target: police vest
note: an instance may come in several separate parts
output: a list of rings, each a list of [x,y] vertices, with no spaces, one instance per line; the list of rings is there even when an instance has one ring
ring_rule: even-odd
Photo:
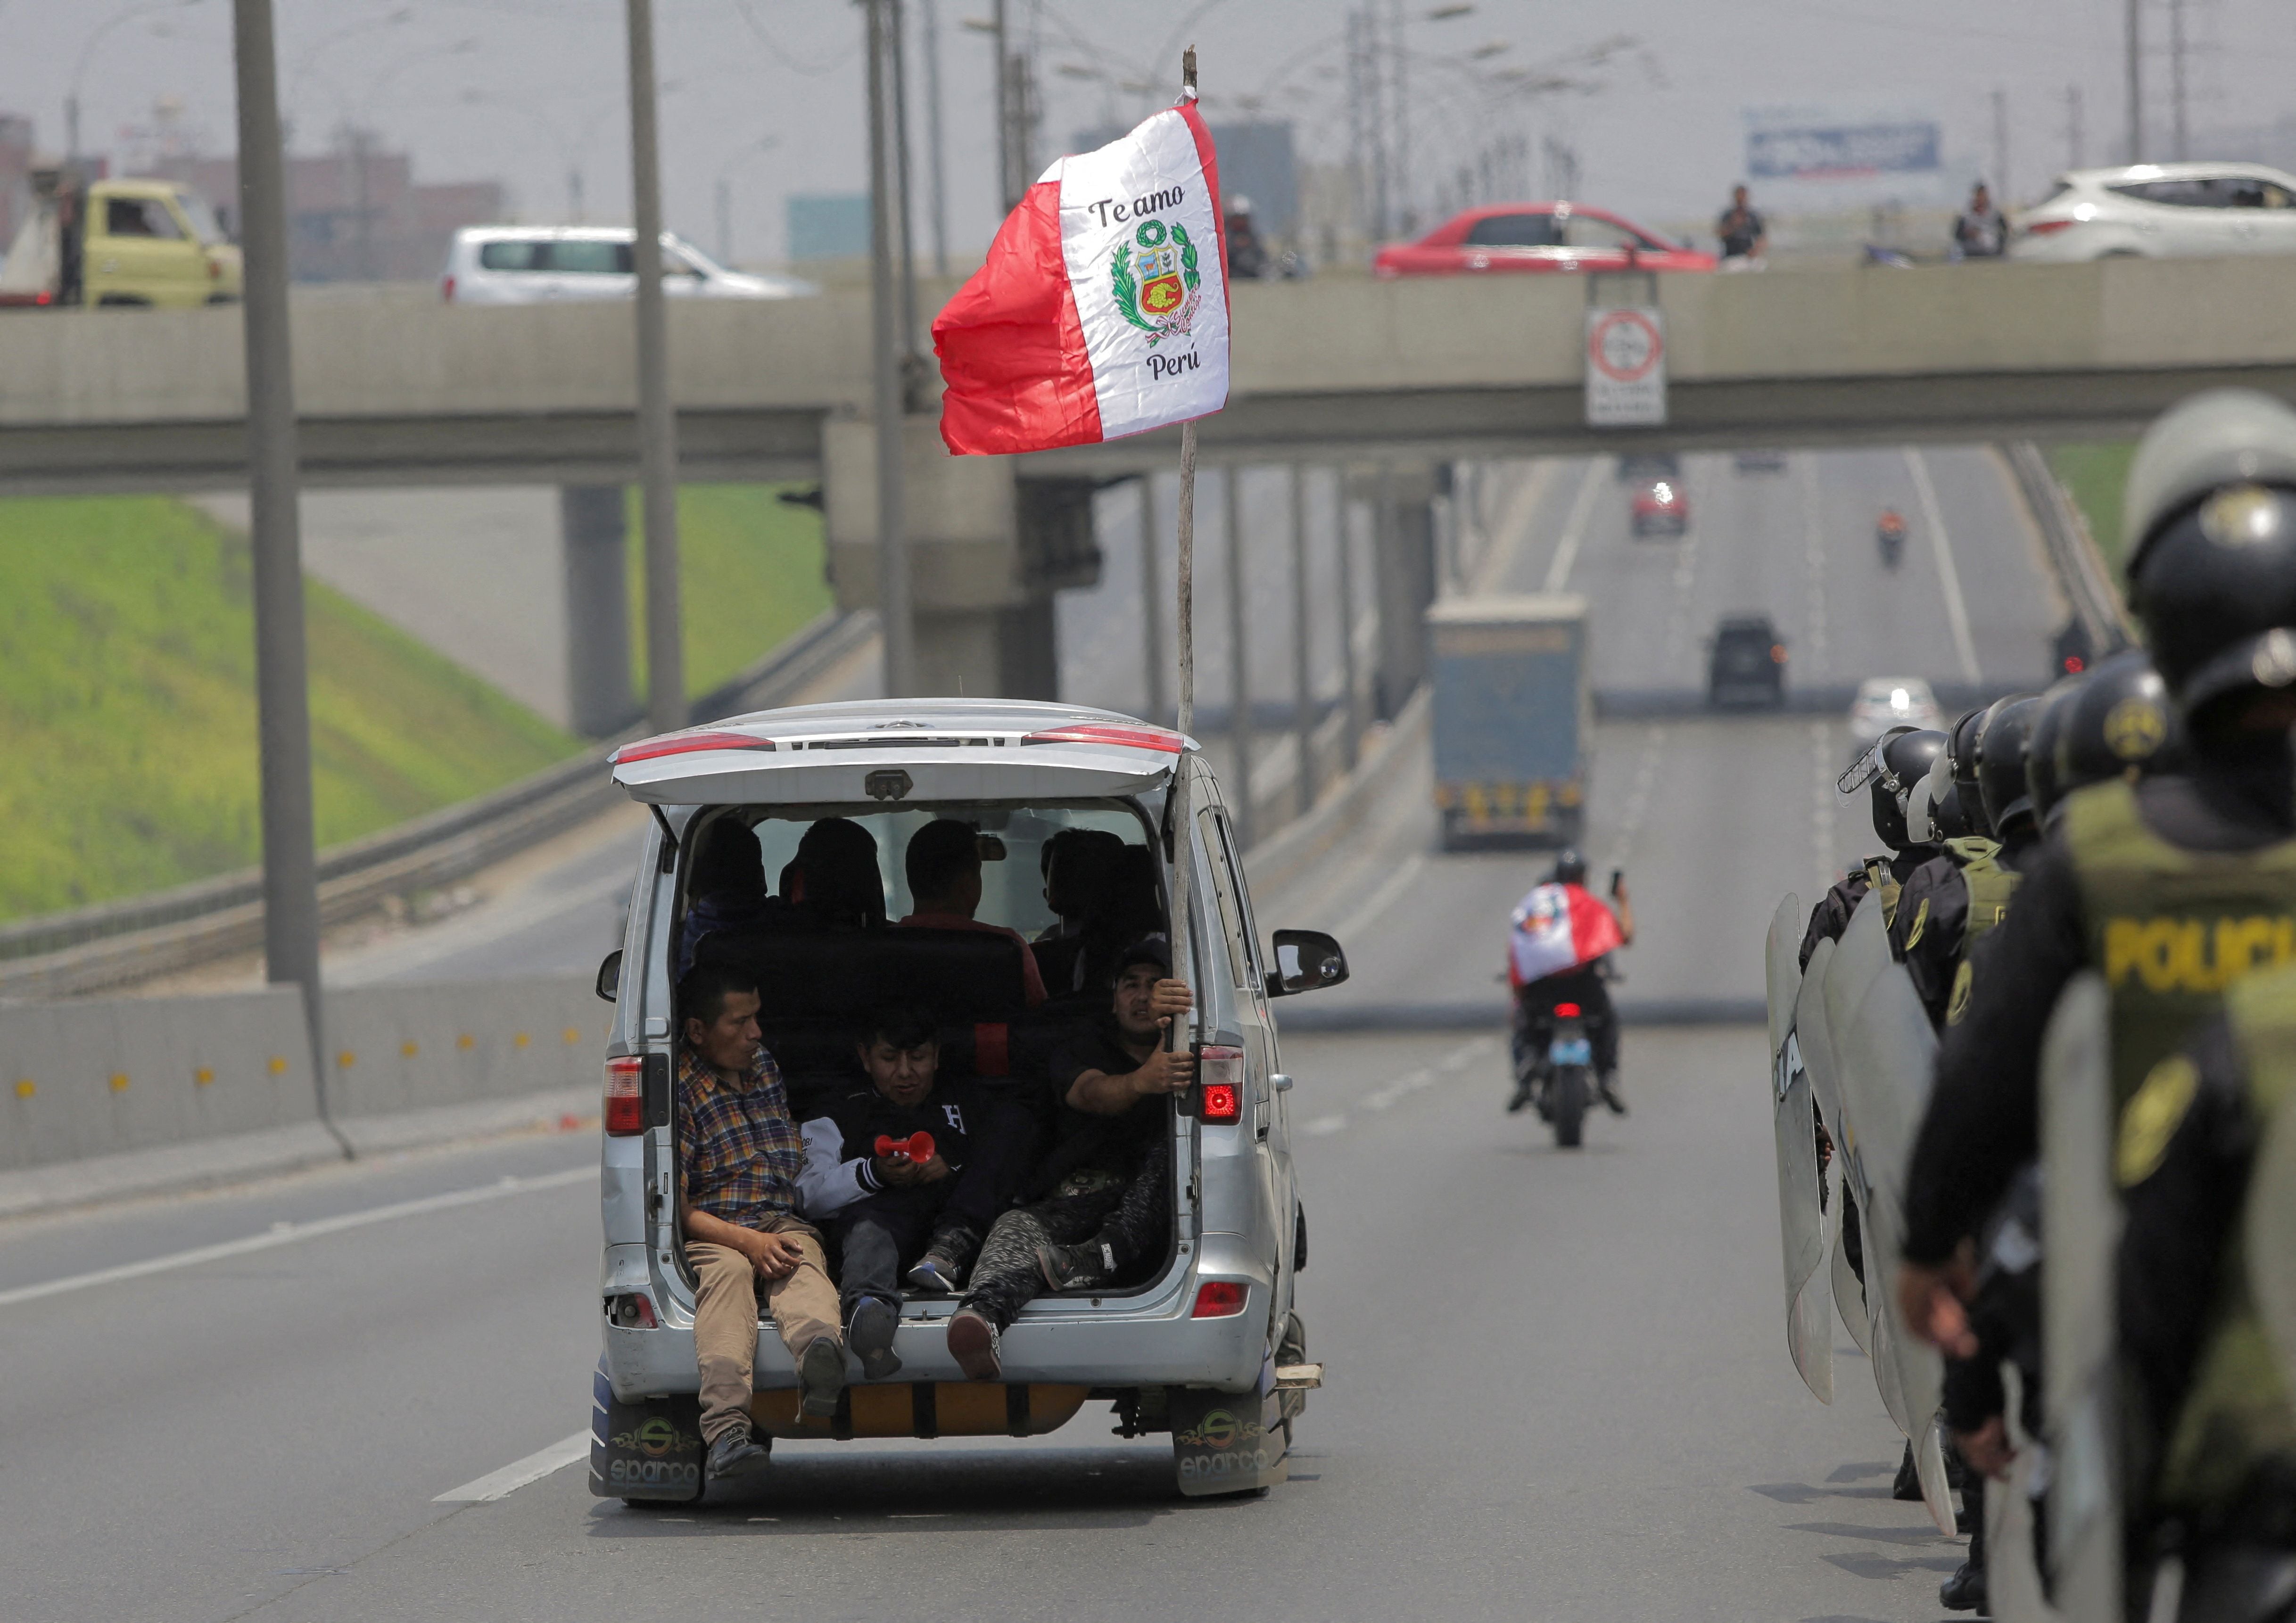
[[[2078,879],[2091,963],[2102,971],[2110,996],[2114,1104],[2120,1107],[2157,1064],[2176,1050],[2199,1023],[2217,1012],[2228,988],[2252,971],[2296,961],[2296,838],[2244,852],[2194,852],[2172,845],[2144,825],[2131,783],[2117,779],[2079,790],[2066,799],[2062,835]]]
[[[2251,1291],[2247,1222],[2235,1219],[2218,1262],[2218,1282],[2188,1390],[2168,1428],[2153,1497],[2161,1509],[2205,1515],[2234,1505],[2257,1467],[2274,1455],[2296,1462],[2296,1409]],[[2225,1008],[2246,1069],[2247,1102],[2259,1144],[2276,1114],[2296,1098],[2296,971],[2257,975],[2226,992]],[[2195,1066],[2179,1052],[2156,1066],[2122,1113],[2116,1152],[2117,1178],[2125,1188],[2152,1176],[2191,1102],[2199,1081]]]
[[[2000,841],[1975,836],[1947,840],[1944,848],[1962,874],[1966,896],[1965,919],[1957,953],[1958,963],[1945,1018],[1947,1025],[1958,1024],[1964,1014],[1974,986],[1971,954],[1977,941],[2002,923],[2021,875],[1999,863]]]
[[[1896,908],[1902,889],[1887,860],[1878,857],[1869,857],[1864,865],[1870,889],[1880,897],[1884,927],[1894,924]]]

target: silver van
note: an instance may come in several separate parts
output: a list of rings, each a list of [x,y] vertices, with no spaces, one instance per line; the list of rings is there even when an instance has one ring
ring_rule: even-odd
[[[823,705],[766,711],[623,746],[613,757],[613,780],[653,813],[622,947],[600,967],[599,991],[617,1003],[604,1086],[603,1356],[595,1385],[590,1485],[600,1496],[690,1502],[702,1490],[691,1276],[677,1225],[673,964],[696,840],[716,819],[736,818],[754,828],[771,881],[816,818],[846,816],[871,830],[882,857],[888,918],[909,911],[899,857],[912,832],[939,816],[973,824],[986,860],[980,919],[1033,936],[1054,922],[1041,890],[1039,852],[1062,829],[1115,834],[1157,920],[1168,923],[1174,858],[1189,864],[1181,958],[1198,1000],[1199,1082],[1172,1104],[1174,1209],[1162,1265],[1137,1283],[1037,1298],[1003,1336],[1001,1384],[967,1382],[945,1348],[954,1297],[911,1294],[898,1328],[898,1380],[853,1382],[830,1422],[800,1417],[795,1369],[777,1334],[761,1324],[751,1414],[756,1433],[786,1439],[1045,1434],[1093,1404],[1111,1404],[1118,1434],[1170,1433],[1179,1490],[1194,1495],[1258,1491],[1284,1479],[1292,1423],[1319,1379],[1292,1297],[1308,1233],[1291,1152],[1290,1098],[1269,1001],[1345,980],[1345,956],[1329,935],[1281,929],[1263,948],[1218,784],[1188,738],[1121,715],[1051,704],[939,699]],[[800,1113],[806,1070],[852,1053],[847,999],[890,975],[945,1022],[944,1062],[1027,1097],[1032,1064],[1062,1028],[1105,1007],[1105,991],[1054,996],[1033,1011],[968,990],[964,954],[936,960],[930,932],[885,930],[808,939],[705,939],[760,978],[762,1026]],[[1175,841],[1173,788],[1184,781],[1189,818]]]

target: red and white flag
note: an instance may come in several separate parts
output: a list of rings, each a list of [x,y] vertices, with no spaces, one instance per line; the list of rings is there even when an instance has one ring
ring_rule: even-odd
[[[1528,893],[1513,914],[1508,976],[1513,988],[1587,963],[1624,945],[1617,918],[1607,905],[1579,885],[1553,882],[1539,884]]]
[[[1152,117],[1122,138],[1093,152],[1058,160],[1030,189],[1000,229],[981,267],[936,318],[932,332],[946,387],[940,425],[953,454],[1007,454],[1112,439],[1217,412],[1226,401],[1229,330],[1217,163],[1213,143],[1192,100]]]

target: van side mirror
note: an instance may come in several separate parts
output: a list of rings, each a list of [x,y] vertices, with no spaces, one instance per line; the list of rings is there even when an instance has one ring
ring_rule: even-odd
[[[1349,971],[1343,950],[1333,937],[1320,931],[1283,929],[1273,932],[1275,968],[1267,976],[1267,995],[1272,997],[1296,994],[1339,984],[1348,979]]]
[[[624,951],[619,948],[607,955],[600,964],[594,984],[595,994],[602,999],[610,1002],[617,1001],[619,978]]]

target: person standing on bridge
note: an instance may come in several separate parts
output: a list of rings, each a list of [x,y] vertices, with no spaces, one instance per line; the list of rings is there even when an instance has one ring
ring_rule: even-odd
[[[1716,227],[1724,269],[1757,268],[1766,261],[1767,243],[1767,221],[1751,204],[1748,187],[1742,183],[1733,188],[1730,204],[1718,217]]]
[[[2001,258],[2006,250],[2008,225],[2005,216],[1994,204],[1988,187],[1982,180],[1975,184],[1967,207],[1956,219],[1953,230],[1955,258],[1961,259]]]

